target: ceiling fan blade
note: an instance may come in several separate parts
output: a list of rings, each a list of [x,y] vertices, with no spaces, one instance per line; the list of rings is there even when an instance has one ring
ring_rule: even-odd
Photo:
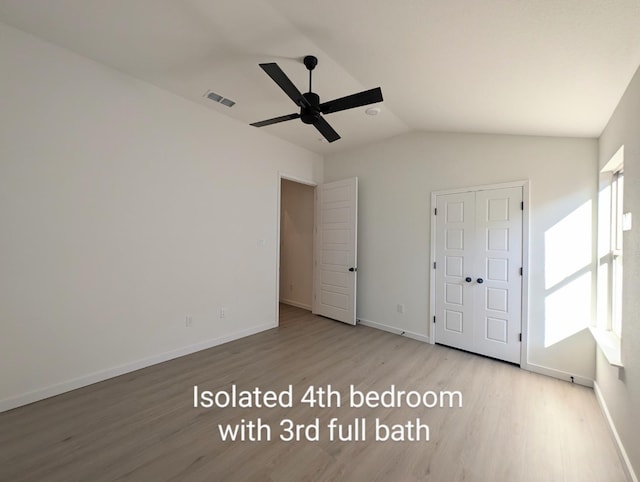
[[[316,128],[330,143],[340,139],[340,135],[332,128],[324,118],[319,117],[313,124]]]
[[[276,63],[264,63],[259,65],[271,78],[293,101],[295,103],[301,107],[305,106],[308,107],[309,103],[295,85],[291,81],[288,77]]]
[[[294,113],[287,115],[278,117],[266,120],[253,123],[249,124],[252,126],[261,127],[286,121],[295,119],[300,118],[300,113]]]
[[[328,114],[344,110],[362,106],[383,101],[382,93],[380,87],[354,94],[320,104],[320,111],[324,114]]]

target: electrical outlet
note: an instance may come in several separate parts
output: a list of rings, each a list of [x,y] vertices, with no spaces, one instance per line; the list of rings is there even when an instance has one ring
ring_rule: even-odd
[[[193,321],[192,316],[187,315],[185,321],[185,325],[187,328],[191,328],[192,326]]]
[[[220,318],[225,318],[225,308],[223,307],[221,308],[220,309]]]
[[[405,305],[403,304],[397,304],[397,312],[401,314],[404,314],[405,312]]]

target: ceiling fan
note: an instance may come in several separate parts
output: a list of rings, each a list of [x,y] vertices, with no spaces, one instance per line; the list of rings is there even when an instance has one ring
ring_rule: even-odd
[[[329,143],[340,139],[340,135],[336,132],[322,116],[328,114],[383,101],[382,93],[380,87],[321,103],[318,94],[312,92],[312,72],[317,65],[318,59],[314,56],[304,56],[303,63],[309,71],[309,92],[302,94],[276,63],[264,63],[259,65],[271,78],[300,108],[300,113],[294,113],[250,124],[256,127],[261,127],[299,118],[305,123],[314,125]]]

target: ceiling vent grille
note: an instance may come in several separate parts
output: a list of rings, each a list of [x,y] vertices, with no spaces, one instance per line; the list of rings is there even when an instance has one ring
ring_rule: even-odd
[[[231,108],[234,104],[235,106],[235,101],[233,101],[218,94],[212,91],[209,91],[205,93],[205,97],[216,102]]]
[[[220,99],[220,103],[228,107],[233,107],[231,106],[235,105],[235,102],[229,99],[225,98],[224,97],[221,101]]]

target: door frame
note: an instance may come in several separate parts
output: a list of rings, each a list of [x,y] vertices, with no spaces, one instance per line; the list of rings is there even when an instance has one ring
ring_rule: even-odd
[[[431,192],[430,220],[430,270],[429,317],[427,321],[429,328],[429,340],[431,344],[435,344],[436,337],[434,320],[436,299],[435,290],[435,271],[433,267],[436,260],[436,218],[435,211],[437,196],[451,194],[516,187],[521,187],[523,191],[523,199],[524,205],[522,223],[522,262],[523,266],[521,304],[521,321],[522,337],[520,359],[520,367],[527,368],[528,338],[529,325],[528,318],[529,292],[529,263],[530,219],[529,215],[530,197],[530,180],[517,181],[444,190]]]
[[[280,269],[281,255],[280,249],[281,237],[281,198],[282,194],[281,190],[282,184],[282,180],[286,180],[305,185],[311,186],[315,189],[319,184],[311,179],[304,178],[286,173],[278,170],[277,185],[277,222],[276,245],[276,279],[275,302],[275,325],[279,326]],[[312,247],[315,260],[315,234],[313,235]],[[315,229],[315,211],[316,195],[314,191],[314,231]],[[312,290],[315,291],[315,273],[312,273],[313,285]],[[312,306],[315,302],[314,298],[312,295]]]

